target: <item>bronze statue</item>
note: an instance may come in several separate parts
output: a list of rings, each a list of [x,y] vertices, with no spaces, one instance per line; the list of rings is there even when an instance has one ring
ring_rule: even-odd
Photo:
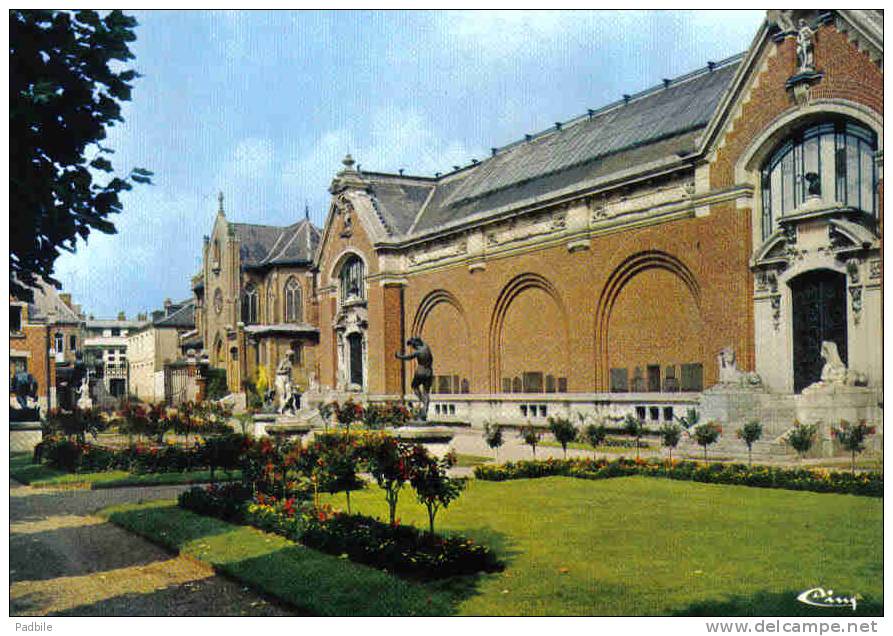
[[[429,404],[430,393],[434,378],[433,371],[433,356],[427,344],[418,337],[411,337],[406,344],[414,349],[411,354],[402,354],[398,351],[395,355],[398,359],[405,360],[417,359],[417,366],[411,385],[420,402],[421,406],[418,416],[420,420],[426,420]]]

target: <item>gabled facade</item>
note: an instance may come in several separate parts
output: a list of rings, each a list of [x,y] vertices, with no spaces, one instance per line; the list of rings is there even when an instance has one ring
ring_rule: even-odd
[[[234,393],[244,393],[246,383],[256,383],[259,366],[265,367],[270,378],[288,350],[294,352],[294,381],[306,388],[313,379],[316,367],[315,353],[318,336],[314,281],[310,271],[320,232],[305,218],[287,227],[234,223],[226,218],[221,194],[219,210],[211,234],[205,239],[202,271],[193,280],[196,310],[196,334],[208,355],[211,366],[226,370],[229,389]]]
[[[411,334],[430,343],[435,357],[435,413],[474,419],[536,419],[586,408],[634,407],[644,418],[660,423],[701,400],[703,391],[721,381],[721,350],[733,350],[738,370],[759,373],[765,395],[796,396],[822,377],[822,342],[834,342],[843,363],[863,374],[869,390],[881,391],[882,101],[882,15],[872,11],[796,11],[771,11],[747,52],[654,87],[502,148],[493,148],[491,156],[434,178],[364,172],[348,157],[332,185],[332,202],[315,264],[318,279],[320,383],[329,389],[374,398],[405,394],[410,373],[393,355]],[[777,411],[786,418],[796,412],[795,402]]]

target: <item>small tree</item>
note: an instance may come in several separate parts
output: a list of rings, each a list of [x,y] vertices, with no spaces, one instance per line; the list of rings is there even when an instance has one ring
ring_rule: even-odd
[[[851,452],[851,466],[852,472],[855,476],[855,465],[856,455],[865,450],[865,441],[868,436],[875,434],[876,430],[874,427],[868,426],[864,419],[854,426],[845,420],[841,420],[840,427],[832,426],[832,436],[837,439],[843,448]]]
[[[448,477],[447,471],[455,464],[455,454],[450,453],[440,460],[433,458],[424,447],[417,445],[413,449],[413,473],[410,481],[417,495],[418,501],[426,507],[429,523],[429,531],[433,536],[435,518],[438,511],[442,508],[447,508],[451,502],[458,498],[465,486],[465,480]]]
[[[696,442],[704,448],[704,460],[707,461],[707,448],[718,441],[722,433],[722,427],[717,423],[712,421],[704,424],[699,424],[693,427],[690,431],[690,435],[694,438]]]
[[[736,432],[737,437],[743,441],[748,446],[749,466],[752,466],[752,448],[755,442],[761,438],[763,430],[760,421],[753,420],[748,422]]]
[[[672,451],[677,447],[682,435],[682,428],[679,424],[671,422],[666,422],[661,427],[660,432],[662,443],[668,450],[669,460],[670,465],[672,465]]]
[[[524,443],[531,446],[534,459],[536,458],[536,448],[541,438],[541,434],[529,423],[520,430],[520,437]]]
[[[399,441],[395,437],[383,434],[368,437],[366,444],[366,457],[369,471],[380,487],[385,490],[389,511],[389,520],[392,525],[396,525],[396,509],[400,490],[412,475],[411,457],[411,449],[409,445]]]
[[[644,423],[637,417],[629,413],[625,418],[624,423],[624,431],[635,439],[636,447],[636,459],[639,460],[640,456],[640,440],[645,431]]]
[[[550,430],[556,440],[560,443],[563,450],[563,454],[565,459],[567,458],[567,445],[577,439],[578,433],[576,428],[569,419],[560,417],[549,417],[548,420]]]
[[[605,442],[607,435],[607,430],[604,424],[600,422],[596,424],[589,424],[584,430],[584,436],[587,442],[594,448],[601,446]]]
[[[483,437],[488,447],[495,451],[495,461],[498,462],[498,449],[504,444],[504,440],[501,427],[498,425],[488,421],[484,423]]]
[[[817,424],[803,424],[795,420],[795,424],[786,435],[785,440],[795,449],[801,462],[804,456],[813,446],[818,428]]]

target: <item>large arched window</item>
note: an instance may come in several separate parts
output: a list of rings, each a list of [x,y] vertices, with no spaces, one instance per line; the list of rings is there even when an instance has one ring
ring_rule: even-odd
[[[362,260],[358,257],[354,255],[349,258],[344,264],[341,269],[340,275],[341,295],[342,302],[364,298],[364,265]]]
[[[817,195],[829,203],[836,201],[871,215],[877,215],[875,153],[877,148],[876,135],[869,129],[851,121],[839,120],[816,124],[800,129],[781,143],[770,155],[761,172],[762,210],[762,238],[766,238],[775,230],[778,219],[799,209],[810,194]]]
[[[246,324],[256,324],[258,321],[258,293],[255,284],[249,284],[245,289],[242,300],[242,321]]]
[[[290,277],[286,283],[284,291],[285,297],[285,322],[302,322],[302,294],[300,285],[294,277]]]

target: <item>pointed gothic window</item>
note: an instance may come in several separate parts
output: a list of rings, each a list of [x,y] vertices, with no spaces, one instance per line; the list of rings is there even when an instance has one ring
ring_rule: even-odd
[[[298,323],[302,321],[302,294],[300,284],[293,276],[286,282],[285,289],[285,322],[294,323]]]
[[[246,285],[242,300],[242,321],[246,324],[256,324],[258,321],[258,294],[256,286],[252,283]]]

